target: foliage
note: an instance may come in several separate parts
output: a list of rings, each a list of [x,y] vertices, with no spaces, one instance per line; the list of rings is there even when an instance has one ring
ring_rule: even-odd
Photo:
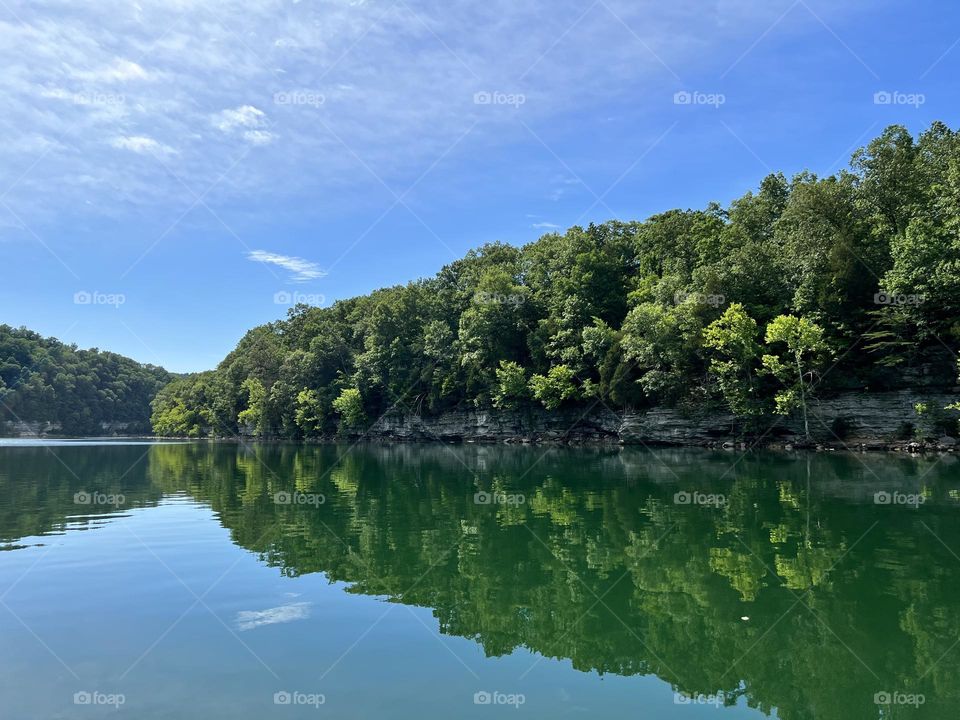
[[[574,373],[567,365],[561,364],[551,368],[546,376],[542,375],[534,375],[530,380],[529,386],[533,397],[541,402],[545,408],[552,410],[556,409],[566,400],[577,398],[577,390]]]
[[[363,409],[363,403],[360,391],[355,388],[348,388],[343,390],[337,398],[333,401],[332,406],[335,411],[340,414],[342,421],[346,427],[355,427],[359,425],[364,421],[365,417]]]
[[[181,436],[195,438],[209,435],[216,422],[210,407],[213,396],[209,383],[214,373],[200,373],[195,375],[177,378],[160,390],[152,402],[153,413],[151,419],[154,432],[162,436]]]
[[[784,387],[775,395],[777,413],[785,415],[798,408],[802,409],[806,437],[810,436],[807,409],[817,381],[816,371],[829,352],[823,340],[823,330],[809,320],[791,315],[781,315],[768,325],[765,338],[768,346],[782,344],[787,352],[778,355],[764,354],[762,360],[765,371],[777,378]]]
[[[318,434],[324,426],[325,412],[320,394],[316,390],[304,389],[298,393],[296,400],[296,411],[295,418],[297,427],[302,431],[305,436],[313,436]]]
[[[242,425],[248,425],[258,434],[262,434],[265,428],[264,418],[266,411],[266,390],[262,382],[256,378],[247,378],[241,385],[241,389],[246,392],[247,398],[246,403],[248,407],[238,413],[238,422]]]
[[[58,426],[63,433],[99,435],[105,431],[104,424],[121,423],[125,425],[124,432],[148,432],[150,427],[150,403],[157,391],[174,376],[157,366],[141,364],[129,358],[95,349],[81,350],[22,328],[0,325],[0,422],[48,422]]]
[[[722,394],[729,408],[736,416],[747,417],[761,414],[763,409],[760,403],[757,372],[757,364],[761,348],[757,341],[758,329],[757,323],[746,312],[742,304],[732,303],[721,316],[704,330],[704,345],[716,352],[710,364],[710,372],[716,378]]]
[[[334,303],[330,308],[295,306],[286,319],[252,329],[212,373],[179,382],[154,402],[155,427],[184,434],[237,434],[244,425],[263,435],[289,437],[329,435],[385,413],[434,414],[457,408],[555,406],[601,400],[611,408],[636,409],[658,405],[698,406],[716,399],[748,426],[766,424],[775,412],[806,413],[810,393],[854,388],[893,389],[909,386],[909,377],[954,375],[951,355],[960,345],[960,139],[949,127],[936,122],[917,138],[895,125],[854,154],[849,169],[832,176],[772,174],[726,208],[714,203],[702,210],[670,210],[638,223],[613,221],[548,234],[522,247],[489,242],[442,268],[435,276]],[[836,360],[828,374],[818,375],[829,348]],[[48,402],[41,390],[29,394],[34,403]]]
[[[529,397],[530,393],[528,386],[527,374],[525,369],[517,363],[512,361],[501,361],[500,366],[496,371],[497,385],[493,395],[493,406],[499,408],[516,408],[524,398]]]

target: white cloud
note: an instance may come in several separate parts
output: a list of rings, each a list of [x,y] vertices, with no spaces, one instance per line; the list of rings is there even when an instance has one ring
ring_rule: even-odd
[[[144,68],[135,62],[123,59],[118,59],[111,64],[92,71],[86,70],[74,70],[73,75],[82,80],[97,82],[124,82],[134,80],[144,80],[148,78],[148,74]]]
[[[607,101],[630,102],[672,97],[678,82],[665,65],[684,77],[715,52],[731,63],[784,11],[780,4],[761,0],[714,0],[677,0],[665,3],[606,0],[585,12],[583,0],[422,0],[400,3],[329,0],[320,4],[282,0],[221,0],[213,17],[209,4],[196,0],[108,0],[79,4],[58,0],[5,0],[11,18],[0,14],[0,84],[4,141],[0,146],[0,188],[19,183],[5,198],[23,209],[23,217],[54,215],[93,199],[93,207],[132,211],[145,204],[169,214],[201,190],[218,183],[206,201],[305,195],[336,205],[348,195],[363,204],[373,193],[355,192],[357,187],[382,189],[374,174],[395,189],[409,186],[442,155],[445,165],[484,152],[484,145],[531,140],[518,118],[539,131],[559,115]],[[176,156],[176,178],[149,163],[130,163],[110,147]],[[502,97],[524,95],[523,106],[475,103],[474,94],[483,91]],[[44,156],[21,181],[24,146]],[[275,97],[290,92],[324,101],[280,104]],[[98,182],[80,188],[70,179],[93,176]],[[803,26],[783,22],[776,33],[795,32]],[[850,3],[838,3],[825,18],[830,21]],[[571,188],[559,187],[550,196],[558,198]],[[245,153],[254,145],[270,151]]]
[[[236,621],[239,631],[247,631],[268,625],[287,623],[308,618],[310,614],[310,603],[306,602],[290,604],[259,611],[240,611],[237,615]]]
[[[22,153],[42,155],[49,152],[53,149],[62,148],[55,138],[50,138],[35,133],[31,133],[20,136],[14,145],[8,145],[6,149]]]
[[[270,143],[275,137],[273,133],[265,130],[248,130],[243,133],[244,138],[253,144],[258,145],[262,145]]]
[[[579,178],[563,175],[555,175],[547,181],[552,188],[547,196],[551,201],[556,202],[565,197],[583,184]]]
[[[303,282],[320,279],[327,274],[316,263],[297,257],[284,255],[261,250],[255,250],[248,253],[247,257],[252,261],[275,265],[284,269],[291,273],[291,280],[295,282]]]
[[[561,227],[556,224],[548,222],[539,222],[533,224],[531,228],[538,229],[558,229]]]
[[[71,93],[62,88],[51,88],[49,89],[45,89],[40,92],[41,97],[73,101],[76,93]]]
[[[226,109],[214,115],[212,119],[213,125],[222,132],[226,134],[237,134],[252,145],[265,145],[271,143],[276,136],[267,129],[269,124],[265,113],[257,107],[250,105],[243,105],[233,109]]]
[[[172,154],[177,153],[175,149],[167,145],[163,144],[152,138],[147,136],[122,136],[114,139],[111,143],[113,147],[128,150],[140,154]]]
[[[262,110],[250,105],[244,105],[233,109],[226,109],[215,115],[213,119],[214,125],[223,132],[230,132],[238,128],[260,128],[266,124],[266,115]]]

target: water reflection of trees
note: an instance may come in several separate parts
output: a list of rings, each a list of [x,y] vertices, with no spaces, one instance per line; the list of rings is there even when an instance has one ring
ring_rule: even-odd
[[[151,485],[146,476],[148,450],[157,448],[140,445],[116,445],[107,452],[84,446],[32,447],[0,447],[0,546],[24,538],[90,526],[99,516],[114,515],[138,507],[154,505],[161,499],[161,490]],[[81,492],[123,496],[123,501],[119,506],[77,504],[74,495]]]
[[[523,646],[549,657],[570,659],[577,669],[627,675],[653,673],[688,693],[724,693],[786,718],[878,718],[873,694],[886,690],[926,694],[926,704],[919,709],[897,708],[883,716],[946,717],[960,697],[957,678],[960,558],[960,535],[954,489],[960,487],[956,462],[884,457],[753,455],[732,466],[735,455],[686,451],[549,450],[517,448],[369,447],[351,449],[328,447],[190,445],[153,447],[141,468],[127,476],[143,486],[142,502],[154,501],[159,492],[185,491],[214,508],[236,542],[289,575],[318,572],[349,584],[350,591],[433,609],[442,632],[474,639],[493,657]],[[917,510],[873,505],[873,492],[886,488],[923,493],[928,500]],[[674,504],[674,493],[683,490],[725,495],[726,503],[718,508]],[[326,496],[324,505],[276,505],[274,493],[293,490]],[[477,505],[473,494],[480,489],[525,495],[519,505]],[[46,496],[54,505],[71,494],[55,484],[52,464],[43,461]],[[16,486],[0,471],[0,483]],[[5,523],[3,536],[15,535]]]

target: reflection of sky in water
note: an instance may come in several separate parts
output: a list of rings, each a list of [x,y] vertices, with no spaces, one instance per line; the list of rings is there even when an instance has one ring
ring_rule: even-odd
[[[957,561],[950,551],[960,546],[954,496],[960,497],[960,458],[902,458],[883,455],[755,453],[737,460],[721,452],[385,446],[342,448],[193,443],[158,447],[0,448],[0,539],[22,549],[0,553],[1,718],[84,717],[72,703],[77,691],[123,692],[128,716],[144,720],[186,716],[217,720],[256,720],[277,715],[274,698],[279,690],[324,694],[330,718],[414,720],[444,717],[488,719],[497,709],[473,702],[478,693],[523,694],[525,717],[555,716],[738,720],[781,714],[794,720],[867,720],[878,717],[877,692],[922,693],[927,701],[915,717],[955,717],[956,691]],[[527,503],[510,508],[476,504],[464,467],[486,466],[481,487],[526,495]],[[929,494],[917,509],[873,504],[879,490]],[[320,507],[277,506],[274,492],[322,492],[329,501]],[[725,495],[724,509],[673,503],[677,491]],[[75,503],[80,492],[124,495],[123,506]]]
[[[308,618],[310,614],[310,602],[305,602],[288,604],[273,608],[257,611],[239,611],[236,620],[239,631],[249,631],[261,626],[292,622]]]

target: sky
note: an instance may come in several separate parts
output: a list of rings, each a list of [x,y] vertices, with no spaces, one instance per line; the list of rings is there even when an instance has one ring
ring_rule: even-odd
[[[0,1],[0,321],[85,347],[100,347],[179,372],[212,369],[250,327],[281,319],[295,301],[319,305],[431,275],[468,250],[494,240],[522,245],[546,233],[610,219],[637,220],[668,209],[727,202],[756,187],[768,172],[831,174],[846,166],[852,152],[893,123],[920,132],[935,119],[959,127],[960,4],[943,0],[373,0],[100,0],[93,4],[58,0]]]

